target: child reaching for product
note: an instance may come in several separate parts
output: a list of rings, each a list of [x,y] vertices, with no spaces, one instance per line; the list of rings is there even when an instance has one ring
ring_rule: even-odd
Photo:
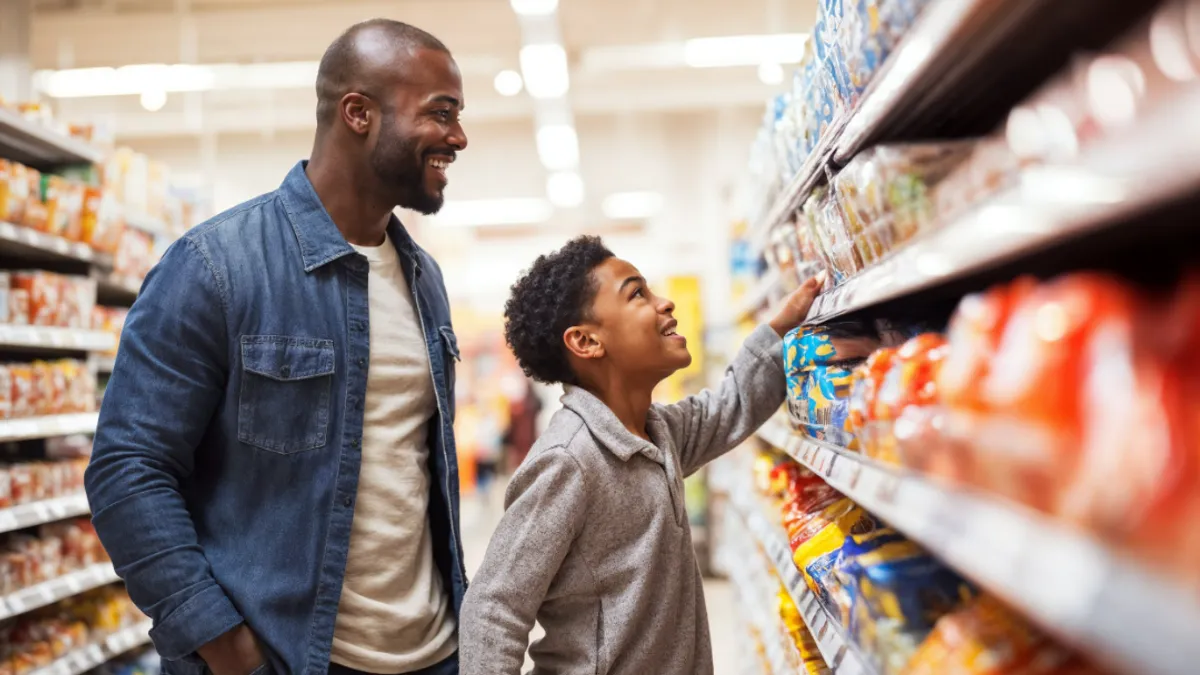
[[[526,374],[542,382],[564,384],[563,406],[513,477],[506,496],[506,511],[464,601],[460,618],[460,666],[462,675],[519,675],[532,627],[538,620],[547,634],[530,648],[535,674],[666,675],[707,675],[714,671],[705,603],[685,509],[683,478],[742,442],[779,409],[785,398],[781,337],[804,319],[823,279],[810,279],[784,302],[775,319],[751,333],[719,387],[672,405],[652,405],[652,392],[661,381],[692,362],[685,338],[677,334],[672,302],[654,295],[634,265],[613,256],[596,237],[579,237],[554,253],[540,257],[514,287],[506,308],[506,338]]]

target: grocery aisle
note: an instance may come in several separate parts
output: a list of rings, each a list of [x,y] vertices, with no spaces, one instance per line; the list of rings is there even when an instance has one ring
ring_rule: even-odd
[[[710,579],[705,581],[705,593],[708,606],[713,643],[715,675],[740,675],[737,662],[740,637],[738,631],[737,610],[733,589],[728,581]],[[473,576],[484,556],[487,544],[502,514],[504,484],[498,483],[492,486],[486,497],[479,494],[471,495],[463,499],[462,510],[465,555],[468,574]],[[539,626],[533,633],[535,640],[540,630]],[[527,660],[526,668],[532,668],[532,663]]]

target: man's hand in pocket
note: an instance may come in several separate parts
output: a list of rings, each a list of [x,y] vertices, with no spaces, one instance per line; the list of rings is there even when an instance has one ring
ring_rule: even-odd
[[[205,662],[214,675],[249,675],[266,662],[256,637],[247,625],[242,624],[198,649],[199,655]]]

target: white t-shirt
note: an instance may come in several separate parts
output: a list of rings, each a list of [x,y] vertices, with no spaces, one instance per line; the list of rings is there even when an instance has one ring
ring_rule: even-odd
[[[331,661],[360,671],[390,675],[420,670],[444,660],[456,651],[456,621],[440,574],[434,562],[427,514],[430,487],[428,426],[437,406],[422,327],[394,245],[387,239],[380,247],[353,247],[370,261],[368,283],[370,358],[363,414],[362,459],[344,584],[336,620]]]

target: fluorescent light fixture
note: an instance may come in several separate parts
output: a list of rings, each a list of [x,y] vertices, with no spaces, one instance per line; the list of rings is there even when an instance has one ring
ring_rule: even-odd
[[[519,58],[527,90],[535,98],[557,98],[565,95],[569,88],[569,76],[566,53],[560,43],[526,45],[521,48]]]
[[[510,0],[510,4],[512,8],[518,15],[525,16],[545,16],[553,14],[556,10],[558,5],[558,0]]]
[[[641,191],[637,192],[627,192],[611,194],[603,200],[602,207],[603,212],[606,217],[613,220],[639,220],[652,217],[661,212],[664,202],[663,196],[657,192]]]
[[[552,204],[560,208],[574,208],[580,206],[584,200],[584,184],[580,175],[573,171],[561,171],[549,175],[547,182],[547,196]]]
[[[574,126],[563,124],[553,124],[540,127],[536,134],[537,152],[542,163],[548,170],[562,170],[575,168],[578,164],[580,154],[577,134]]]
[[[779,63],[773,62],[763,62],[758,69],[759,80],[768,85],[776,85],[780,84],[784,81],[785,73],[783,68]]]
[[[447,201],[438,213],[431,220],[436,226],[459,227],[471,227],[534,224],[548,221],[553,214],[553,207],[545,198],[508,198],[506,199],[490,199]]]
[[[690,39],[684,43],[684,60],[687,65],[698,68],[741,66],[754,66],[769,62],[780,64],[799,62],[803,54],[805,42],[809,37],[806,33],[792,34],[752,35]]]
[[[520,74],[515,71],[506,69],[499,72],[494,79],[494,86],[497,92],[506,97],[510,97],[515,96],[522,91],[524,84]]]
[[[64,98],[117,95],[139,95],[146,91],[173,92],[206,91],[214,88],[216,75],[214,67],[183,64],[168,65],[162,64],[142,64],[112,68],[108,67],[76,69],[50,72],[41,79],[39,89],[51,97]]]
[[[156,112],[161,110],[165,105],[167,101],[167,93],[161,90],[146,90],[140,96],[140,102],[143,108],[150,112]]]

